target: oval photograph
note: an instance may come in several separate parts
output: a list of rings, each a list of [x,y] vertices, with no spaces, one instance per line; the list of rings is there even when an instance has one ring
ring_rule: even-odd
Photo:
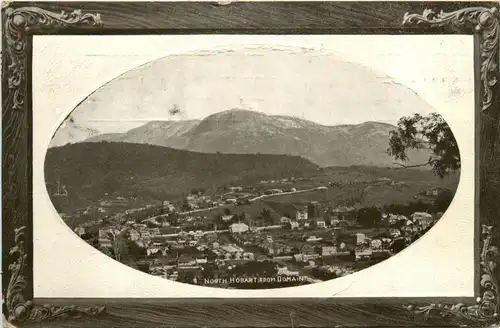
[[[45,159],[46,187],[55,208],[66,224],[82,239],[105,254],[129,267],[169,280],[202,286],[237,289],[281,288],[315,283],[345,276],[374,265],[402,251],[432,228],[451,204],[459,182],[460,168],[459,148],[450,128],[441,115],[416,93],[384,74],[326,52],[298,49],[278,50],[245,48],[240,50],[191,53],[161,58],[120,75],[85,98],[67,117],[53,137]]]

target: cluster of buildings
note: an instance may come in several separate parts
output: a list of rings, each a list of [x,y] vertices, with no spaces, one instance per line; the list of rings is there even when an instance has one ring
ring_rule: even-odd
[[[161,214],[138,219],[131,219],[134,215],[144,213],[153,206],[149,204],[139,208],[125,210],[107,217],[106,224],[100,219],[89,221],[76,227],[75,232],[80,236],[86,236],[91,228],[98,226],[97,241],[100,249],[116,249],[115,238],[120,234],[142,251],[134,255],[135,259],[147,273],[182,282],[187,273],[200,284],[205,280],[200,278],[219,279],[226,271],[249,262],[258,264],[267,261],[274,262],[279,274],[292,276],[303,275],[314,278],[313,272],[320,272],[323,277],[338,277],[351,273],[355,270],[352,265],[358,262],[369,261],[387,258],[393,254],[392,246],[396,240],[404,240],[407,245],[417,236],[431,227],[441,214],[434,215],[423,212],[415,212],[409,217],[399,214],[383,214],[382,218],[388,225],[383,231],[358,228],[357,223],[357,209],[349,206],[329,207],[314,201],[303,204],[278,203],[274,213],[280,213],[275,222],[256,222],[257,218],[242,214],[236,223],[233,214],[221,215],[225,228],[217,227],[215,218],[196,214],[197,210],[233,204],[244,204],[250,200],[263,195],[297,191],[295,188],[258,191],[254,188],[238,187],[229,187],[226,194],[208,196],[202,192],[194,193],[182,198],[182,205],[164,201],[161,206]],[[104,209],[127,202],[127,198],[119,197],[114,200],[103,200],[97,206]],[[273,181],[261,181],[261,184],[285,184],[298,180],[290,178]],[[176,214],[176,224],[158,218],[169,214]]]

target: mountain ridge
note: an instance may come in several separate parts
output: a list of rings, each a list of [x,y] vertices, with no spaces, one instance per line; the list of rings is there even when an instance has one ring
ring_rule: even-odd
[[[189,193],[192,188],[209,188],[215,185],[234,184],[255,184],[263,180],[315,174],[320,168],[306,159],[297,156],[242,154],[219,154],[201,153],[153,145],[103,141],[94,143],[77,143],[49,149],[45,159],[45,179],[48,192],[56,206],[61,212],[70,212],[79,207],[88,206],[89,202],[97,201],[106,194],[118,193],[129,197],[137,194],[144,198],[167,199],[172,196],[176,197],[182,193]],[[53,196],[58,189],[59,181],[64,185],[68,193],[67,197],[62,198]]]
[[[122,134],[106,134],[86,139],[85,142],[97,142],[101,141],[149,144],[198,152],[211,153],[251,154],[255,153],[300,156],[320,166],[368,165],[379,166],[392,166],[394,161],[387,153],[389,134],[396,126],[383,122],[369,121],[357,124],[347,124],[328,126],[292,116],[280,115],[271,115],[247,109],[235,108],[210,115],[201,120],[157,121],[152,121]],[[426,162],[430,152],[417,150],[409,153],[409,164]]]

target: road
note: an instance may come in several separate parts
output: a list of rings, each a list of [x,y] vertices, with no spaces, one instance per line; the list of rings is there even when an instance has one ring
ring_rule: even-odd
[[[255,197],[249,200],[249,202],[253,202],[267,198],[279,196],[297,194],[318,190],[325,190],[324,187],[317,187],[313,188],[301,190],[290,192],[277,193],[268,195],[263,195]],[[232,208],[238,206],[234,204],[227,204],[225,205],[212,207],[193,210],[190,211],[178,212],[179,215],[187,215],[220,208]],[[153,220],[157,218],[164,217],[168,216],[168,214],[164,214],[160,215],[154,216],[143,221]]]
[[[249,200],[249,202],[253,202],[259,200],[267,198],[279,196],[296,194],[308,192],[318,190],[322,190],[321,187],[317,187],[313,188],[301,190],[300,190],[292,192],[274,193],[276,194],[264,195],[258,196]],[[188,211],[183,212],[179,212],[178,214],[183,215],[189,214],[206,211],[219,208],[230,208],[235,207],[238,205],[231,204],[227,204],[225,205],[207,208]]]

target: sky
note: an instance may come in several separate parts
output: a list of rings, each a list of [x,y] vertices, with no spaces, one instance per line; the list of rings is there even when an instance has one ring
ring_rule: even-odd
[[[339,55],[324,51],[301,48],[288,49],[256,48],[245,48],[233,50],[201,51],[163,57],[126,72],[100,87],[81,102],[70,115],[74,124],[66,120],[54,139],[68,138],[70,130],[85,128],[91,130],[94,134],[123,132],[151,121],[173,119],[168,109],[175,105],[182,111],[174,119],[202,119],[211,114],[235,108],[254,110],[271,115],[291,115],[325,125],[354,124],[370,121],[379,121],[395,124],[400,117],[417,112],[426,114],[435,110],[413,91],[383,73],[356,63]],[[77,133],[72,133],[72,138],[83,139],[85,134],[75,137]]]

